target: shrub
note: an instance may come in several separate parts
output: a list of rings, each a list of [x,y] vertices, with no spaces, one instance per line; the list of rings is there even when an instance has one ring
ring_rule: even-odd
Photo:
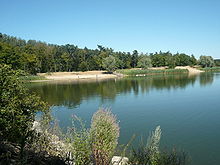
[[[153,131],[151,136],[149,136],[147,144],[147,149],[149,153],[149,159],[152,165],[157,165],[157,164],[159,157],[159,146],[161,135],[161,131],[160,126],[157,126],[154,132]]]
[[[68,137],[67,139],[70,145],[70,149],[72,162],[76,165],[86,165],[91,164],[92,160],[91,157],[92,153],[91,144],[91,139],[89,130],[85,128],[85,126],[83,122],[79,118],[75,116],[75,117],[73,120],[73,128],[69,129],[68,132]],[[77,124],[79,124],[78,128],[77,125]]]
[[[32,133],[32,125],[35,119],[35,114],[40,111],[46,113],[49,108],[47,104],[40,100],[40,98],[32,94],[28,93],[27,89],[24,87],[18,77],[19,73],[18,71],[13,71],[10,66],[4,65],[0,65],[0,136],[5,140],[21,144],[23,146],[28,138]]]
[[[146,165],[183,165],[187,164],[187,155],[183,152],[177,152],[174,148],[171,152],[166,150],[160,152],[159,147],[159,145],[161,137],[161,130],[159,125],[155,130],[149,137],[146,145],[142,142],[138,148],[136,149],[133,148],[131,152],[130,158],[130,162],[131,164]]]
[[[148,137],[147,143],[146,146],[143,142],[141,143],[140,144],[139,148],[135,150],[134,148],[132,151],[131,158],[131,162],[135,164],[150,165],[157,165],[159,160],[159,153],[160,155],[159,148],[159,144],[161,136],[161,131],[160,126],[157,126],[154,132]]]
[[[165,150],[160,153],[160,156],[158,162],[159,165],[185,165],[189,164],[189,159],[188,161],[187,154],[183,151],[177,151],[174,149],[171,151],[169,151]]]
[[[90,129],[92,140],[92,150],[94,158],[95,164],[100,165],[109,165],[112,157],[115,151],[116,147],[118,143],[119,131],[119,126],[117,122],[116,118],[111,112],[111,111],[103,109],[99,109],[92,117],[91,130]]]
[[[48,113],[49,106],[45,103],[38,97],[32,94],[30,94],[19,79],[20,72],[12,70],[10,66],[4,65],[0,65],[0,140],[14,143],[18,145],[20,149],[19,152],[19,160],[23,163],[25,162],[25,158],[24,151],[26,145],[34,136],[35,132],[32,128],[36,113],[41,112]]]

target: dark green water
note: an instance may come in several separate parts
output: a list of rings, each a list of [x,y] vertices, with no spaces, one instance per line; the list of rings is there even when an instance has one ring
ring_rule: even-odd
[[[85,82],[61,82],[33,83],[29,84],[29,88],[40,95],[42,99],[48,102],[52,105],[53,115],[60,121],[60,125],[63,129],[71,125],[71,116],[75,114],[82,118],[89,125],[93,113],[100,107],[110,107],[117,116],[120,121],[120,143],[124,144],[128,142],[133,134],[140,135],[144,137],[148,136],[149,132],[155,129],[157,125],[161,125],[162,131],[161,147],[175,147],[179,149],[183,149],[189,153],[191,157],[192,165],[216,165],[220,164],[220,79],[220,73],[210,73],[197,76],[191,76],[185,75],[148,77],[136,78],[128,78],[113,80]]]

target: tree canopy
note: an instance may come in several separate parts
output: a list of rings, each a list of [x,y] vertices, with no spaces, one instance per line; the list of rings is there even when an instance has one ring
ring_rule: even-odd
[[[110,56],[103,59],[103,68],[107,70],[108,72],[112,72],[116,70],[117,66],[115,58],[116,57]]]
[[[150,67],[152,67],[152,65],[150,57],[142,55],[142,57],[141,55],[138,61],[138,67],[140,67],[146,69]]]
[[[147,54],[140,53],[136,50],[130,53],[131,52],[114,51],[113,49],[104,47],[99,44],[96,49],[80,48],[78,46],[69,44],[63,45],[48,44],[44,42],[33,40],[24,40],[4,34],[0,34],[0,64],[5,64],[9,65],[14,69],[20,69],[32,74],[44,72],[72,71],[102,70],[106,68],[106,65],[102,65],[108,56],[110,60],[114,58],[116,69],[120,69],[133,68],[138,67],[138,61],[140,62],[143,56],[149,56],[153,67],[170,66],[168,67],[172,68],[176,66],[197,65],[197,59],[192,55],[188,55],[183,53],[179,53],[173,54],[169,52],[158,52]]]
[[[200,56],[199,63],[202,67],[213,67],[215,63],[213,58],[210,56]]]

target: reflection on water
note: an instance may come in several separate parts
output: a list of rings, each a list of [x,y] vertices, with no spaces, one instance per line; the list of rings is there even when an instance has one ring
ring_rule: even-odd
[[[120,121],[120,137],[119,142],[124,144],[128,142],[133,134],[140,135],[146,135],[158,125],[162,127],[162,137],[161,146],[176,146],[189,152],[192,159],[192,165],[220,164],[220,159],[219,155],[220,151],[220,119],[220,73],[204,73],[196,76],[186,74],[167,76],[137,77],[127,77],[122,79],[83,81],[52,82],[42,83],[33,83],[27,84],[31,91],[38,93],[44,101],[47,101],[52,107],[53,114],[60,122],[61,127],[64,128],[71,125],[71,118],[72,114],[76,114],[89,124],[93,113],[101,106],[112,108],[113,113],[115,113]]]
[[[207,74],[202,74],[202,76],[200,76],[200,85],[202,86],[211,85],[213,82],[214,78],[214,74],[212,73],[205,73]]]
[[[81,81],[52,82],[34,83],[28,84],[29,88],[34,92],[38,94],[46,101],[51,105],[55,105],[57,106],[62,105],[72,107],[79,105],[83,99],[87,99],[94,96],[99,96],[103,99],[110,99],[114,100],[118,94],[125,94],[133,92],[136,96],[140,92],[145,93],[155,89],[158,90],[165,89],[169,90],[173,88],[175,89],[180,88],[184,89],[189,85],[193,85],[198,77],[198,76],[189,76],[186,74],[181,75],[163,76],[141,77],[129,77],[121,79],[116,79],[97,81],[85,81],[81,82]],[[213,80],[213,75],[208,75],[204,74],[206,75],[200,77],[200,84],[205,85],[210,84]]]

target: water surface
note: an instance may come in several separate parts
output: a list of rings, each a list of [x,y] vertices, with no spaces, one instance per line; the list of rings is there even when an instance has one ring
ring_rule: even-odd
[[[97,80],[91,81],[75,81],[61,82],[33,83],[29,84],[29,88],[33,91],[37,93],[52,106],[53,115],[60,121],[60,126],[65,129],[67,126],[71,126],[72,121],[71,116],[75,114],[83,119],[89,125],[93,113],[100,107],[110,107],[117,116],[120,121],[120,143],[123,144],[127,143],[133,135],[146,137],[150,131],[154,130],[157,125],[161,125],[162,131],[161,147],[174,147],[183,149],[189,153],[191,157],[193,165],[215,165],[220,164],[220,109],[220,73],[210,73],[197,76],[180,75],[170,76],[157,76],[136,78],[134,77],[101,81]]]

